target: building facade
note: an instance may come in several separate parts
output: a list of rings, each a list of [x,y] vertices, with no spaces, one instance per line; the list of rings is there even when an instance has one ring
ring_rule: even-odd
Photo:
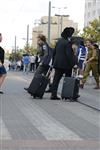
[[[99,18],[100,16],[100,0],[85,0],[85,12],[84,21],[84,25],[85,27],[89,25],[89,22],[94,20],[95,19]]]
[[[70,21],[68,16],[55,16],[51,17],[51,25],[50,40],[53,45],[55,43],[55,39],[59,38],[63,29],[66,27],[70,27],[70,26],[75,28],[75,30],[78,30],[78,24],[73,22],[71,19]],[[47,38],[48,36],[48,17],[46,16],[44,17],[42,17],[40,21],[39,25],[38,25],[33,28],[32,35],[32,44],[33,48],[37,48],[37,38],[38,34],[44,34]]]

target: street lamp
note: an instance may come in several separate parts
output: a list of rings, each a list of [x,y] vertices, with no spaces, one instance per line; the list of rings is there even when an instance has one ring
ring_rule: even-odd
[[[61,17],[61,32],[62,34],[63,22],[63,18],[66,17],[67,17],[68,19],[69,15],[63,15],[55,14],[55,16]]]
[[[55,7],[54,5],[52,8],[58,9],[58,14],[55,14],[55,16],[58,16],[58,39],[61,32],[62,32],[62,28],[63,28],[63,17],[69,17],[69,15],[60,15],[60,11],[61,11],[61,9],[67,9],[67,7]],[[61,30],[59,34],[59,30]],[[61,18],[60,18],[61,17]],[[61,20],[60,20],[61,19]],[[60,26],[61,25],[61,26]]]

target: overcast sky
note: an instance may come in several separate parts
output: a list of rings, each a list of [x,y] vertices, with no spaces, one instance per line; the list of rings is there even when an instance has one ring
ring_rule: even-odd
[[[34,20],[39,19],[43,16],[47,16],[48,14],[48,6],[49,0],[2,0],[0,3],[0,31],[3,35],[3,39],[2,46],[7,49],[8,48],[12,48],[14,45],[14,37],[16,34],[17,38],[17,44],[19,47],[23,47],[24,44],[25,46],[25,41],[21,39],[26,37],[26,32],[27,24],[31,25],[30,26],[30,39],[32,36],[31,37],[32,31],[32,27],[34,27]],[[66,14],[70,15],[70,18],[79,24],[79,29],[82,29],[84,25],[84,16],[85,0],[51,0],[52,6],[61,7],[67,7],[67,9],[63,10],[62,10],[61,14]],[[52,15],[59,13],[57,9],[52,9]]]

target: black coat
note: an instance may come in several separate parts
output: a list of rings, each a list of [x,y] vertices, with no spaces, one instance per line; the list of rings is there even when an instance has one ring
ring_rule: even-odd
[[[53,67],[57,69],[61,69],[68,70],[72,69],[75,64],[76,60],[76,58],[73,53],[72,46],[72,45],[71,41],[67,39],[61,38],[57,43],[55,47],[54,56],[53,63]]]

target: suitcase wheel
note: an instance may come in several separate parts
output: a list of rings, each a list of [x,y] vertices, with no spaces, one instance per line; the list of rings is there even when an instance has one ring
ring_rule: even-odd
[[[63,99],[67,100],[69,98],[62,97],[62,100],[65,100]]]
[[[35,100],[36,96],[37,95],[32,95]]]

